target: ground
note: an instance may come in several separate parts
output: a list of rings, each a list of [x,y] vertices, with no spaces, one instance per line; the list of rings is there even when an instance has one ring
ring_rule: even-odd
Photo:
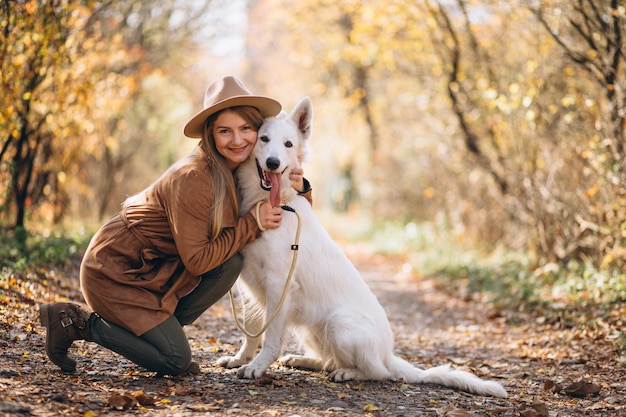
[[[434,279],[416,277],[401,259],[376,256],[348,244],[345,249],[385,308],[396,337],[396,353],[420,367],[428,367],[447,363],[502,383],[510,393],[507,400],[478,396],[434,385],[412,385],[399,381],[332,383],[325,373],[304,371],[275,366],[261,380],[238,380],[234,371],[217,368],[214,361],[223,355],[235,353],[242,341],[241,332],[234,327],[227,298],[212,308],[187,330],[194,358],[201,366],[201,374],[165,378],[145,371],[116,354],[87,341],[74,342],[71,352],[78,362],[78,371],[72,374],[61,373],[44,354],[45,330],[39,325],[37,303],[59,300],[81,300],[77,280],[78,261],[61,268],[43,268],[23,274],[0,275],[0,416],[114,416],[131,415],[154,416],[449,416],[607,416],[626,415],[626,366],[610,331],[577,329],[563,325],[563,320],[540,314],[496,309],[473,298],[452,293],[441,288]]]

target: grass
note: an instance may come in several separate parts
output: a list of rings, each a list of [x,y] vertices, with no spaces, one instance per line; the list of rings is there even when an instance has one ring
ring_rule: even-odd
[[[337,234],[350,241],[366,241],[373,253],[402,256],[410,263],[416,275],[436,278],[440,286],[455,293],[461,293],[478,298],[499,308],[522,310],[545,308],[562,309],[572,305],[583,306],[596,306],[608,312],[618,303],[626,302],[626,275],[618,270],[602,270],[590,263],[572,261],[566,264],[547,263],[541,265],[529,254],[514,252],[501,247],[481,247],[466,241],[461,227],[450,225],[441,219],[427,223],[407,223],[389,222],[375,224],[354,216],[324,223],[332,225],[331,233]]]
[[[79,256],[87,247],[91,236],[85,233],[77,233],[68,235],[54,234],[47,232],[41,234],[31,233],[23,229],[2,229],[0,233],[0,267],[20,271],[33,267],[48,265],[63,265],[71,256]]]

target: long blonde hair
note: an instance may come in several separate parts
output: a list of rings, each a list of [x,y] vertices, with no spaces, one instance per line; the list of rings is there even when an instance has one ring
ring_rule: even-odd
[[[224,206],[229,199],[231,203],[234,211],[235,218],[239,217],[239,204],[234,177],[226,162],[225,158],[221,155],[217,149],[215,139],[213,135],[213,128],[216,118],[224,111],[229,110],[235,112],[250,124],[255,131],[258,131],[263,122],[263,117],[257,108],[250,106],[235,106],[220,111],[208,117],[205,123],[202,137],[199,145],[206,153],[210,162],[209,167],[213,176],[214,199],[210,214],[210,224],[211,232],[210,239],[215,240],[218,236],[223,228],[224,216]]]

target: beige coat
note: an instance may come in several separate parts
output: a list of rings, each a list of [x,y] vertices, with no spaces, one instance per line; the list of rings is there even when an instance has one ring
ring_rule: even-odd
[[[212,178],[206,153],[198,147],[194,152],[175,164],[102,227],[93,238],[84,256],[80,274],[82,290],[87,303],[98,315],[139,335],[153,328],[172,316],[179,299],[191,292],[199,282],[201,275],[215,268],[240,251],[245,244],[256,239],[261,234],[254,218],[250,213],[235,219],[231,205],[224,207],[224,227],[217,239],[211,241],[208,217],[213,198]]]

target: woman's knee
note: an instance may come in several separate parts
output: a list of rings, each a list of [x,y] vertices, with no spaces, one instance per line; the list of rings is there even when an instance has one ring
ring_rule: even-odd
[[[185,352],[178,352],[172,355],[163,355],[163,362],[160,369],[156,371],[165,375],[179,375],[187,370],[191,362],[191,351]]]
[[[172,375],[177,375],[187,370],[188,367],[191,362],[191,349],[181,326],[175,317],[171,317],[156,327],[143,334],[140,338],[150,344],[154,350],[150,349],[151,354],[147,352],[144,359],[147,363],[144,366],[148,369],[155,371],[161,374]]]

